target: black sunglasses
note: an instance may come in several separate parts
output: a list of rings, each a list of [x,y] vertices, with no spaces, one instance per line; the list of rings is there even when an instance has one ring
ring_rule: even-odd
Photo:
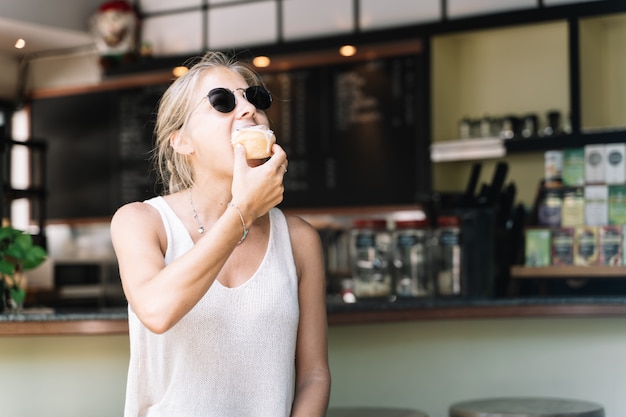
[[[264,88],[260,86],[252,86],[244,89],[240,88],[235,90],[231,90],[224,88],[216,88],[211,90],[207,95],[210,105],[218,111],[224,113],[228,113],[234,110],[236,106],[236,98],[234,94],[235,91],[242,90],[244,98],[252,104],[259,110],[266,110],[271,106],[272,98],[269,92]]]

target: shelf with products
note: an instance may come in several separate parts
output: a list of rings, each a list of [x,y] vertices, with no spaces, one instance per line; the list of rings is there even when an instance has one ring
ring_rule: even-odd
[[[614,130],[603,130],[574,134],[566,134],[547,137],[538,137],[503,139],[495,137],[449,140],[438,142],[431,145],[431,161],[435,163],[441,162],[498,158],[517,153],[545,151],[581,147],[592,144],[626,143],[626,129],[616,129]]]
[[[617,129],[617,130],[596,131],[585,133],[561,135],[549,137],[541,137],[505,140],[504,144],[507,153],[543,151],[545,150],[583,147],[588,144],[621,143],[626,141],[626,130]]]
[[[461,136],[461,121],[485,117],[534,114],[540,116],[539,123],[546,125],[549,111],[560,112],[562,128],[570,134],[502,140],[507,155],[520,153],[581,146],[594,143],[626,142],[626,105],[623,100],[626,90],[626,53],[622,45],[626,42],[626,13],[616,10],[605,14],[583,15],[554,20],[462,32],[446,33],[432,37],[432,146],[455,141]],[[461,156],[458,160],[467,160],[472,158]]]

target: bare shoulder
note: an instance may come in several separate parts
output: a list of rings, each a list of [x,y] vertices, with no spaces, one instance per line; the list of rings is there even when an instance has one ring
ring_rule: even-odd
[[[305,220],[298,216],[285,214],[290,233],[292,240],[295,238],[300,239],[304,239],[311,242],[309,243],[319,242],[320,239],[319,234],[315,228],[309,223]]]
[[[306,288],[311,289],[310,285],[321,285],[324,281],[324,260],[322,242],[318,231],[309,223],[300,217],[293,215],[286,215],[294,258],[300,285],[304,285]]]
[[[309,223],[300,217],[292,215],[286,215],[292,249],[297,265],[301,267],[306,264],[322,262],[322,245],[320,236],[317,230]]]
[[[142,236],[146,237],[150,232],[154,232],[158,235],[161,235],[162,223],[161,218],[157,209],[149,204],[142,202],[133,202],[120,207],[115,213],[112,218],[110,227],[111,231],[111,236],[114,240],[117,238],[125,239],[125,236],[134,235]]]
[[[159,218],[159,212],[152,206],[142,202],[132,202],[134,203],[129,203],[119,208],[114,214],[111,222],[112,226],[117,225],[131,225],[137,222],[153,221]]]

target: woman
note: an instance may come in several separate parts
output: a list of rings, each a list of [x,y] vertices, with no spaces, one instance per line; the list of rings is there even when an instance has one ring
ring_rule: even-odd
[[[276,206],[283,198],[283,176],[287,170],[286,152],[276,143],[268,160],[247,160],[245,148],[231,145],[231,133],[243,127],[260,125],[270,127],[265,111],[272,101],[255,72],[219,53],[208,53],[184,75],[175,81],[162,96],[157,117],[155,159],[166,189],[166,195],[120,207],[112,219],[111,234],[128,303],[131,353],[124,416],[229,417],[325,416],[331,383],[327,357],[324,269],[318,232],[299,217],[285,216]]]

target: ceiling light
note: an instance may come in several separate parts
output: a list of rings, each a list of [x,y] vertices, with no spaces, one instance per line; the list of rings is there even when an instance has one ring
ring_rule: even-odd
[[[258,56],[253,59],[253,65],[256,67],[261,68],[265,68],[269,66],[271,62],[270,58],[266,56]]]
[[[183,66],[177,66],[172,70],[172,74],[177,78],[183,75],[188,72],[189,69],[187,67]]]
[[[351,45],[343,45],[339,50],[339,52],[342,56],[347,57],[353,56],[356,54],[357,50],[355,46]]]
[[[14,46],[17,49],[21,49],[25,47],[26,43],[24,39],[21,38],[17,40]]]

